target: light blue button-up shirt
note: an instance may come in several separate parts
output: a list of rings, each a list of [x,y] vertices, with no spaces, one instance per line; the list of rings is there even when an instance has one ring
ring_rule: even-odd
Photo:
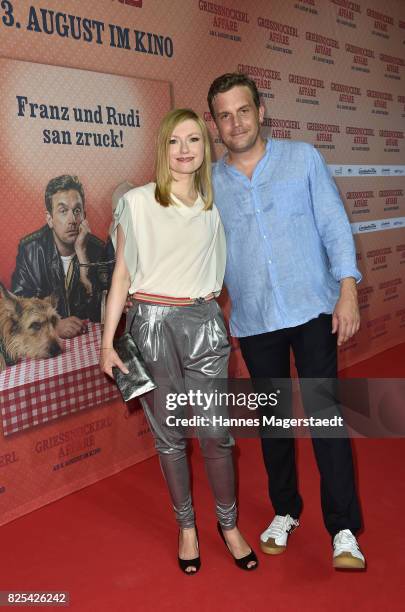
[[[227,259],[225,281],[232,303],[230,326],[232,336],[243,337],[300,325],[316,317],[321,313],[332,313],[339,296],[339,281],[346,277],[354,277],[359,283],[361,276],[356,265],[356,255],[350,224],[336,186],[322,157],[312,145],[301,142],[268,139],[266,152],[257,165],[250,179],[226,162],[226,156],[213,165],[214,200],[220,212],[227,239]]]

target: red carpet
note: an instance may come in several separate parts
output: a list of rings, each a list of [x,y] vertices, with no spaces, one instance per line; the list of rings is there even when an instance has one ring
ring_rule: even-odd
[[[286,553],[275,558],[259,553],[260,568],[252,573],[244,573],[236,567],[216,533],[213,506],[198,448],[193,448],[194,494],[200,538],[202,568],[197,576],[185,577],[176,566],[177,531],[156,458],[151,459],[23,517],[1,528],[1,563],[0,590],[58,590],[70,592],[71,608],[76,611],[174,611],[296,611],[397,611],[404,609],[404,565],[405,545],[404,528],[400,509],[404,503],[404,440],[354,440],[354,447],[365,526],[359,540],[368,560],[368,571],[360,573],[335,572],[332,568],[330,539],[322,523],[319,499],[318,476],[309,440],[300,440],[298,446],[300,485],[305,504],[300,527],[292,536]],[[267,500],[265,477],[257,440],[241,440],[237,459],[240,487],[240,527],[256,550],[259,532],[271,521],[272,511]],[[401,345],[342,373],[346,377],[374,376],[405,377],[405,346]]]

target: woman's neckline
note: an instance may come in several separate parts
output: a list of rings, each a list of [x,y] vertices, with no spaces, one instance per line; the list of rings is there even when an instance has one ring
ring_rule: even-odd
[[[199,193],[193,202],[187,202],[182,199],[178,196],[172,192],[171,191],[171,195],[176,202],[179,203],[187,208],[191,209],[195,207],[198,202],[199,202],[201,197]]]

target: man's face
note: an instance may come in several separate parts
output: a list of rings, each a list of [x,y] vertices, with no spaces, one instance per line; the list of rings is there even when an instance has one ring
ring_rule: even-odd
[[[236,86],[226,92],[217,94],[213,99],[214,117],[219,134],[228,150],[235,153],[242,153],[252,148],[256,143],[260,134],[260,128],[264,115],[264,107],[260,105],[259,109],[255,106],[250,89],[246,86]]]
[[[49,226],[54,232],[56,243],[59,242],[66,246],[73,246],[79,234],[79,227],[81,223],[85,218],[82,199],[80,193],[75,190],[59,191],[52,196],[52,215],[47,212],[46,218]]]

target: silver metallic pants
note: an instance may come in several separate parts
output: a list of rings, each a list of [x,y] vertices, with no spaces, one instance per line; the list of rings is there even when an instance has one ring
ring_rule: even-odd
[[[190,487],[190,479],[187,455],[186,427],[177,423],[173,426],[174,418],[204,417],[205,426],[196,429],[209,481],[215,500],[217,517],[223,529],[232,529],[236,523],[235,483],[232,450],[234,442],[227,428],[215,423],[213,419],[225,410],[213,402],[209,406],[200,404],[186,407],[178,405],[173,409],[167,410],[167,395],[193,392],[212,393],[226,391],[227,370],[230,348],[221,310],[216,300],[186,306],[165,306],[141,302],[135,302],[127,317],[127,326],[138,345],[144,359],[158,385],[157,389],[145,395],[141,400],[146,417],[154,436],[162,470],[168,486],[177,521],[181,528],[193,527],[195,523]],[[170,415],[171,424],[166,423]]]

